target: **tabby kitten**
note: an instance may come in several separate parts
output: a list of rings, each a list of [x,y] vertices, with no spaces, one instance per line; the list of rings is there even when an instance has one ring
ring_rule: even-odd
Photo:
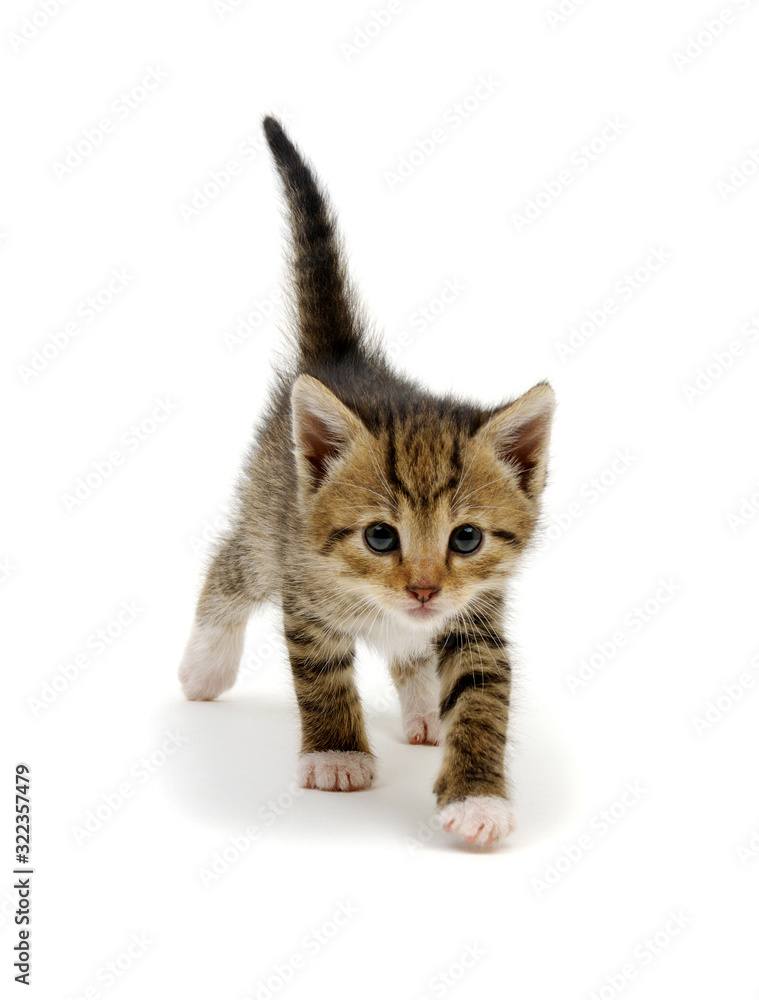
[[[187,699],[212,700],[235,683],[247,622],[253,607],[266,599],[280,603],[302,726],[298,779],[305,788],[352,792],[372,785],[375,764],[354,679],[354,646],[359,637],[386,654],[400,700],[406,739],[413,744],[445,745],[435,789],[443,828],[478,846],[495,844],[514,826],[504,765],[512,674],[503,626],[503,589],[535,527],[546,474],[547,447],[555,400],[550,386],[542,382],[511,403],[490,407],[434,395],[392,369],[368,333],[350,284],[332,209],[311,170],[276,119],[267,116],[263,128],[284,188],[291,222],[291,264],[297,349],[289,367],[279,371],[266,416],[245,464],[233,522],[208,571],[179,674]]]

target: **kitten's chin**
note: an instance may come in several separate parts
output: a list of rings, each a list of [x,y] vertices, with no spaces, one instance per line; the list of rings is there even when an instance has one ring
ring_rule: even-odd
[[[416,625],[423,628],[428,627],[433,627],[442,623],[444,616],[440,609],[436,608],[430,608],[425,605],[420,606],[408,609],[404,609],[403,616],[406,621],[410,621]]]

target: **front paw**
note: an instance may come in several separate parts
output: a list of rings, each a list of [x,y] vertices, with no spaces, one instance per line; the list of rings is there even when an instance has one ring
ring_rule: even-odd
[[[185,698],[191,701],[212,701],[231,686],[234,681],[234,677],[230,677],[222,670],[218,670],[213,663],[210,652],[205,654],[196,649],[188,648],[180,665],[178,675]]]
[[[452,802],[443,808],[439,814],[444,831],[462,837],[469,844],[486,847],[493,846],[506,837],[515,827],[513,808],[510,802],[503,798],[492,796],[471,796],[459,801]]]
[[[243,635],[240,630],[225,630],[196,624],[188,641],[179,670],[179,678],[185,697],[193,701],[211,701],[233,686],[237,675],[242,649]]]
[[[301,787],[330,791],[355,791],[370,788],[374,778],[373,757],[367,753],[356,751],[324,751],[300,754],[296,776]]]
[[[405,733],[408,743],[415,745],[429,745],[438,746],[441,740],[442,730],[438,711],[434,711],[427,714],[411,716],[405,720]]]

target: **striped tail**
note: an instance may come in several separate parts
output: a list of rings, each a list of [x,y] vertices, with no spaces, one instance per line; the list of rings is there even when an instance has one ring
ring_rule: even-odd
[[[355,353],[361,343],[361,330],[356,307],[346,274],[346,267],[332,209],[314,174],[276,119],[268,115],[263,121],[264,132],[283,184],[290,215],[292,276],[296,294],[299,345],[302,361],[307,365],[336,362]]]

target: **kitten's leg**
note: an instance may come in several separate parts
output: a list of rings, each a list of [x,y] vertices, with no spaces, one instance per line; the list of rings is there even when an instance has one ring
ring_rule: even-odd
[[[208,571],[197,606],[195,621],[179,670],[179,676],[186,697],[191,700],[212,700],[234,684],[242,655],[246,624],[253,606],[264,595],[257,593],[244,551],[233,539],[224,544],[215,557]]]
[[[370,787],[374,776],[374,759],[366,736],[362,710],[354,678],[354,642],[352,638],[334,632],[317,619],[292,607],[284,609],[284,627],[301,719],[302,743],[298,769],[299,782],[304,787],[332,791],[354,791]]]
[[[427,656],[410,657],[402,659],[396,658],[391,661],[390,672],[400,699],[402,714],[402,721],[407,741],[412,744],[438,745],[441,738],[441,726],[438,708],[440,695],[440,685],[436,670],[437,657],[431,653]]]
[[[458,626],[438,640],[439,670],[441,681],[441,718],[445,732],[444,760],[435,788],[444,829],[462,837],[470,843],[488,847],[507,835],[514,826],[512,807],[508,800],[504,757],[510,698],[511,669],[505,643],[500,628],[500,600],[492,599],[487,612],[468,612],[466,630]]]

